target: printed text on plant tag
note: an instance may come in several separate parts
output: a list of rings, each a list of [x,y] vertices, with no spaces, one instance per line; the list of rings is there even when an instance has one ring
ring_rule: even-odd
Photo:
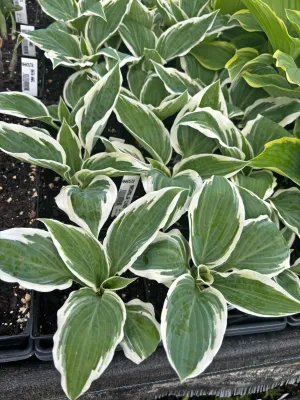
[[[111,217],[117,217],[127,206],[131,204],[133,197],[140,179],[140,177],[138,176],[124,176],[120,187],[117,199],[112,212]]]
[[[22,57],[21,59],[22,67],[22,92],[33,96],[38,96],[38,63],[37,59],[26,58]]]
[[[26,39],[25,38],[22,42],[22,54],[25,56],[35,57],[36,55],[36,49],[34,44],[30,42]],[[21,33],[23,33],[30,32],[35,30],[35,28],[34,26],[24,25],[20,25]]]
[[[28,24],[27,10],[26,7],[26,0],[13,0],[14,5],[16,5],[22,7],[22,10],[18,11],[15,12],[16,22],[22,24]]]

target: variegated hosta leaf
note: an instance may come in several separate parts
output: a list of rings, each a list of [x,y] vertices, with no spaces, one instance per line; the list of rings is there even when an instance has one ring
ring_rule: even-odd
[[[244,160],[246,156],[242,149],[244,146],[244,139],[240,131],[236,128],[234,124],[219,111],[214,110],[211,108],[200,108],[202,109],[197,109],[193,112],[185,114],[177,123],[178,125],[187,126],[196,130],[202,135],[206,136],[209,138],[217,140],[224,155],[239,159]]]
[[[132,266],[132,265],[148,246],[155,238],[159,230],[163,228],[176,205],[182,189],[176,188],[167,188],[162,190],[147,194],[133,203],[124,210],[119,215],[113,222],[108,230],[104,243],[105,248],[107,252],[111,267],[110,272],[110,276],[117,274],[121,274]]]
[[[229,76],[232,81],[239,76],[239,74],[243,68],[246,63],[256,58],[259,54],[259,53],[256,49],[250,48],[246,48],[238,49],[233,57],[229,60],[225,66],[228,70]]]
[[[294,60],[291,56],[278,50],[274,53],[274,58],[276,58],[277,62],[276,61],[276,66],[282,68],[286,73],[287,80],[291,83],[300,86],[300,70]]]
[[[3,114],[10,115],[21,118],[25,118],[42,121],[52,126],[52,118],[48,110],[41,101],[30,95],[18,92],[2,92],[0,95],[0,113]]]
[[[60,97],[58,105],[58,110],[57,108],[58,113],[58,117],[60,122],[63,123],[65,120],[68,124],[70,121],[70,112],[67,106],[62,98],[63,97]]]
[[[177,113],[185,106],[188,101],[189,97],[188,91],[185,91],[185,92],[179,95],[171,95],[167,97],[162,101],[158,107],[154,107],[150,105],[148,105],[148,106],[160,120],[163,120]]]
[[[174,166],[174,174],[178,174],[180,172],[188,170],[192,170],[196,171],[200,175],[203,180],[208,179],[215,175],[223,176],[229,178],[236,174],[248,165],[249,165],[249,162],[236,159],[233,158],[215,154],[201,154],[186,158]]]
[[[226,274],[218,274],[214,275],[214,280],[213,287],[222,293],[228,303],[232,305],[239,310],[245,313],[261,317],[269,317],[289,315],[295,314],[300,312],[300,302],[295,299],[286,291],[282,288],[270,278],[255,271],[244,270]]]
[[[224,177],[215,176],[210,180],[205,182],[202,188],[193,198],[189,210],[190,240],[190,244],[193,262],[196,266],[205,265],[212,268],[224,263],[229,258],[235,247],[241,235],[245,218],[245,212],[242,200],[236,187]]]
[[[285,225],[300,237],[300,191],[298,188],[295,187],[284,190],[278,190],[270,200],[271,205],[276,211],[280,219],[283,223]]]
[[[277,184],[277,180],[271,171],[254,171],[249,176],[240,173],[232,177],[232,181],[237,185],[246,189],[252,192],[256,195],[263,200],[267,199],[272,195]]]
[[[195,155],[212,153],[217,147],[216,143],[212,140],[202,135],[197,134],[196,130],[188,126],[179,126],[178,123],[185,115],[187,113],[195,111],[199,107],[203,108],[206,107],[210,107],[213,109],[222,111],[225,116],[227,116],[227,109],[225,100],[220,86],[220,82],[217,81],[204,89],[194,96],[178,114],[171,130],[171,139],[172,145],[176,152],[184,157],[189,157]]]
[[[91,74],[93,74],[93,71],[89,69],[78,71],[73,74],[69,77],[65,83],[63,93],[64,100],[70,108],[74,108],[78,102],[94,85],[91,79]]]
[[[231,20],[237,20],[242,28],[247,31],[250,32],[261,32],[263,31],[260,25],[248,9],[243,9],[238,11],[232,15]]]
[[[280,50],[290,55],[295,59],[299,56],[300,52],[299,46],[300,44],[300,40],[294,38],[289,35],[287,28],[283,21],[278,17],[269,5],[262,1],[258,0],[243,0],[245,5],[250,11],[263,29],[267,36],[273,48]]]
[[[275,98],[271,97],[261,98],[251,103],[250,107],[246,107],[245,114],[243,121],[243,125],[249,121],[254,119],[260,114],[269,119],[279,124],[284,127],[290,124],[296,120],[300,115],[300,100],[286,97],[279,97]],[[257,91],[258,89],[254,90]]]
[[[192,79],[187,75],[185,73],[181,72],[174,68],[167,68],[153,61],[154,68],[157,74],[163,82],[167,91],[171,94],[180,94],[188,90],[189,94],[193,96],[198,93],[201,89],[201,87],[196,81]]]
[[[67,300],[64,305],[58,312],[58,329],[54,337],[53,359],[56,367],[60,373],[62,378],[62,387],[69,399],[75,400],[83,393],[88,390],[92,382],[100,376],[111,362],[116,348],[123,338],[124,334],[124,326],[126,318],[126,311],[124,303],[113,291],[107,290],[101,296],[89,288],[83,288],[72,293]]]
[[[79,8],[77,2],[73,0],[51,0],[51,2],[46,0],[38,0],[38,1],[44,13],[48,15],[55,20],[60,20],[67,21],[78,17],[79,13]]]
[[[300,159],[299,155],[300,149],[300,139],[286,137],[281,139],[270,142],[265,145],[265,150],[259,155],[251,161],[251,167],[261,169],[259,168],[264,168],[269,169],[275,172],[287,177],[293,181],[300,186]]]
[[[198,376],[202,372],[206,369],[211,362],[221,346],[226,329],[227,319],[227,306],[224,297],[216,290],[210,287],[203,290],[200,290],[192,276],[185,274],[178,278],[171,286],[164,304],[161,320],[161,331],[163,344],[166,351],[169,362],[178,375],[181,381]]]
[[[262,216],[256,219],[250,219],[245,222],[241,236],[235,248],[226,263],[218,269],[218,271],[239,270],[252,270],[268,276],[273,277],[277,275],[289,267],[290,251],[288,246],[283,236],[274,223],[266,216]]]
[[[198,173],[194,171],[190,170],[184,171],[177,174],[172,177],[167,176],[163,171],[156,169],[151,169],[148,173],[142,175],[142,179],[144,187],[146,193],[150,193],[154,191],[169,187],[177,187],[182,188],[187,190],[181,193],[180,197],[177,202],[176,206],[170,216],[164,228],[166,229],[173,225],[177,221],[186,213],[190,204],[193,195],[200,189],[202,184],[202,180]]]
[[[300,258],[298,259],[297,259],[293,265],[292,264],[291,271],[300,276]]]
[[[46,168],[52,169],[60,175],[64,177],[69,168],[66,164],[66,155],[64,150],[60,144],[48,134],[36,129],[14,124],[9,124],[4,122],[0,122],[0,149],[6,153],[16,158],[26,162]]]
[[[95,52],[99,50],[108,39],[115,34],[119,27],[123,19],[128,12],[131,6],[132,0],[106,0],[102,2],[102,3],[106,21],[95,16],[92,16],[89,18],[85,27],[85,37],[89,45]]]
[[[263,215],[267,215],[270,218],[272,218],[272,210],[268,202],[265,201],[260,198],[254,193],[251,191],[240,186],[238,186],[238,190],[242,198],[245,210],[245,217],[246,219],[250,219],[257,218]]]
[[[102,1],[100,0],[79,0],[79,15],[80,13],[78,20],[81,21],[79,17],[94,16],[100,17],[105,21],[107,20],[106,19],[103,8]],[[75,21],[76,23],[76,18]]]
[[[57,289],[63,290],[71,286],[74,277],[64,264],[55,247],[48,232],[39,229],[19,228],[14,228],[0,232],[0,279],[6,282],[17,282],[27,288],[37,290],[43,292],[48,292]]]
[[[128,154],[114,152],[110,153],[102,153],[96,154],[87,160],[83,163],[82,170],[76,174],[76,178],[80,183],[89,184],[93,178],[99,175],[105,175],[113,177],[118,177],[126,175],[138,175],[149,170],[148,166],[136,158]]]
[[[296,236],[294,232],[290,229],[286,227],[285,226],[282,230],[281,228],[281,232],[286,241],[287,245],[288,243],[289,248],[291,248],[295,240]]]
[[[126,357],[135,363],[139,364],[150,356],[156,349],[160,341],[160,326],[156,320],[153,306],[149,303],[145,303],[140,300],[136,299],[125,304],[126,310],[126,320],[124,328],[124,337],[120,345],[122,348]]]
[[[145,83],[142,88],[140,95],[140,99],[143,104],[147,104],[148,106],[150,105],[154,107],[158,107],[161,103],[169,94],[162,80],[158,77],[153,74],[154,75],[149,75],[145,82]]]
[[[161,57],[166,61],[168,61],[176,57],[183,56],[189,53],[191,49],[203,40],[208,30],[212,27],[217,14],[217,12],[212,12],[214,13],[203,15],[205,16],[191,18],[186,21],[180,22],[172,26],[159,37],[156,48]]]
[[[103,281],[109,277],[109,266],[104,248],[102,246],[91,234],[80,228],[69,225],[50,219],[40,219],[46,226],[50,234],[54,244],[60,256],[72,274],[78,278],[80,282],[95,289],[99,289]]]
[[[118,276],[114,276],[107,279],[102,283],[101,288],[102,289],[108,289],[110,290],[117,291],[125,288],[136,280],[138,278],[127,278]]]
[[[122,82],[122,78],[119,65],[117,65],[95,84],[87,93],[84,98],[84,106],[76,113],[76,123],[79,128],[79,136],[82,143],[90,154],[97,139],[101,135],[112,112],[117,102]]]
[[[202,66],[195,58],[195,57],[190,54],[188,54],[185,56],[180,58],[180,64],[185,73],[189,75],[192,79],[197,80],[197,81],[202,87],[202,88],[210,85],[216,80],[217,76],[217,72],[215,71],[209,70]]]
[[[105,57],[106,70],[108,71],[112,69],[118,62],[120,66],[120,68],[129,63],[138,61],[140,59],[139,58],[120,52],[115,49],[110,47],[106,47],[97,52],[97,55],[101,55]]]
[[[186,0],[180,0],[179,3],[179,4],[181,8],[187,15],[190,18],[199,16],[203,11],[207,4],[208,3],[207,0],[192,0],[194,1]]]
[[[298,10],[294,9],[284,9],[285,13],[288,20],[290,22],[297,33],[299,36],[300,34],[300,14]],[[288,7],[291,8],[295,8],[293,7]]]
[[[60,29],[51,26],[46,29],[42,29],[36,30],[30,32],[22,33],[22,37],[28,40],[42,50],[46,52],[46,57],[53,59],[57,59],[60,61],[65,58],[66,60],[70,62],[73,60],[80,60],[82,57],[80,46],[80,42],[78,37]]]
[[[179,230],[173,230],[167,233],[163,233],[159,232],[156,238],[148,247],[132,266],[130,270],[136,275],[151,279],[168,286],[178,277],[189,272],[189,267],[190,255],[189,244],[180,232]]]
[[[109,152],[118,152],[128,154],[132,156],[145,164],[145,160],[141,152],[135,146],[124,143],[118,140],[113,140],[113,138],[110,139],[112,140],[109,140],[105,138],[101,138],[102,141],[108,153]]]
[[[197,60],[202,66],[208,69],[216,71],[223,69],[226,65],[234,56],[236,52],[236,47],[232,44],[228,42],[224,41],[213,41],[201,43],[197,46],[192,49],[191,53]]]
[[[64,119],[58,134],[57,140],[64,150],[66,154],[66,163],[70,168],[69,173],[71,177],[78,171],[80,170],[82,165],[82,161],[81,150],[82,150],[80,141],[75,133]]]
[[[144,56],[144,48],[154,49],[156,45],[156,37],[152,29],[153,24],[154,20],[154,15],[149,11],[147,7],[142,4],[139,0],[133,0],[131,4],[130,10],[123,20],[119,28],[119,33],[123,41],[132,54],[138,57]]]
[[[169,133],[163,124],[147,106],[133,99],[120,94],[115,111],[118,119],[141,145],[156,159],[166,164],[170,161],[172,151]]]
[[[143,65],[142,61],[140,61],[129,66],[127,77],[128,84],[131,91],[137,98],[140,98],[141,91],[146,81],[148,73],[143,69]]]
[[[62,188],[59,194],[56,198],[56,205],[68,215],[69,219],[98,238],[100,230],[108,218],[115,202],[117,198],[117,190],[116,186],[112,180],[105,176],[96,176],[89,185],[84,188],[81,188],[77,186],[67,186]]]
[[[213,8],[216,9],[220,9],[221,13],[224,14],[233,14],[239,10],[243,9],[245,7],[242,0],[232,0],[229,2],[226,0],[214,0]]]
[[[300,301],[300,281],[296,273],[295,273],[290,270],[286,270],[274,278],[275,282],[282,288],[287,292],[294,298],[299,301]]]

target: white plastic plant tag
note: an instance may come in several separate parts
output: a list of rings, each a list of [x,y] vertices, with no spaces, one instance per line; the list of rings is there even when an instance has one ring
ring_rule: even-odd
[[[131,204],[134,195],[138,184],[141,177],[137,176],[124,176],[121,184],[116,202],[112,211],[111,217],[117,217],[127,206]]]
[[[23,39],[22,44],[22,54],[25,56],[36,57],[36,48],[34,44],[30,42],[26,39]],[[30,32],[35,30],[35,28],[34,26],[26,25],[20,25],[21,33],[23,33]]]
[[[22,69],[22,92],[36,97],[38,96],[38,63],[37,59],[26,58],[22,57],[21,59]]]
[[[13,0],[14,5],[18,5],[18,6],[22,7],[22,10],[18,11],[15,12],[16,22],[22,24],[28,24],[27,10],[26,5],[26,0]]]

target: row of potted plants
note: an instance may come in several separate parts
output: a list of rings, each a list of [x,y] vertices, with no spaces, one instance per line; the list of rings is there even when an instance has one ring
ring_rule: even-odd
[[[55,20],[49,27],[20,35],[19,42],[25,38],[44,51],[55,67],[64,66],[75,70],[66,81],[59,103],[47,107],[40,100],[19,92],[0,92],[0,113],[36,121],[34,128],[0,121],[0,147],[4,152],[28,163],[53,170],[66,184],[56,198],[56,205],[69,217],[69,223],[47,218],[40,219],[45,228],[14,228],[0,232],[0,279],[42,292],[68,289],[74,282],[81,288],[72,292],[58,313],[58,328],[54,337],[53,360],[62,377],[62,386],[69,399],[80,397],[108,366],[119,344],[130,361],[140,363],[153,353],[161,339],[170,363],[182,381],[199,375],[211,362],[221,346],[227,325],[228,304],[248,314],[265,317],[294,315],[300,312],[299,260],[291,260],[293,247],[300,228],[300,196],[299,83],[297,61],[299,54],[299,10],[289,10],[272,0],[215,1],[191,0],[168,1],[112,0],[99,1],[39,0],[43,11]],[[169,287],[158,325],[152,305],[137,298],[125,303],[117,293],[135,281],[137,276],[154,280]],[[118,196],[115,178],[140,175],[145,194],[128,206],[103,230]],[[132,141],[124,143],[106,134],[107,122],[114,116],[131,136]],[[188,232],[182,227],[186,217]]]

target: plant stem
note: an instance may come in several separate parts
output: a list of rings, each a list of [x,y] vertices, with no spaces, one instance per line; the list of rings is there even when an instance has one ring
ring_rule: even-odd
[[[3,14],[0,9],[0,34],[3,39],[6,40],[8,39],[7,33],[7,29],[6,20]]]
[[[16,38],[17,29],[16,28],[16,21],[14,16],[12,12],[10,12],[10,15],[12,26],[11,30],[12,40],[15,40]]]

